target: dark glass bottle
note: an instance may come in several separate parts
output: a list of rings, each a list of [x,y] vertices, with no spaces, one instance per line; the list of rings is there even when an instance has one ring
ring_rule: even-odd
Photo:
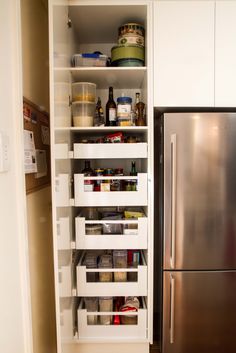
[[[106,126],[116,126],[116,104],[113,98],[113,87],[109,87],[109,97],[106,106]]]
[[[131,168],[130,175],[133,176],[137,176],[136,165],[136,163],[134,162],[131,163]],[[137,182],[136,180],[132,180],[131,182],[130,180],[131,191],[136,191],[137,189]]]
[[[137,176],[136,165],[136,163],[134,162],[131,163],[131,168],[130,175],[133,176]]]
[[[94,122],[94,126],[104,126],[105,124],[103,110],[101,103],[101,99],[99,96],[98,99],[96,106]]]
[[[90,165],[90,161],[89,160],[85,160],[85,167],[82,171],[82,172],[84,175],[85,176],[93,176],[94,174],[94,172]],[[85,180],[84,183],[84,191],[94,191],[94,181],[92,180]]]

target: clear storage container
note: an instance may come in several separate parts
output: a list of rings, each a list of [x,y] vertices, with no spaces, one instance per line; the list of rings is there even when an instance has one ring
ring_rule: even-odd
[[[127,250],[114,250],[113,253],[113,264],[114,268],[127,268]],[[114,272],[114,281],[117,282],[126,282],[127,280],[127,272]]]
[[[72,103],[72,107],[73,125],[76,127],[89,127],[93,126],[93,123],[95,111],[95,103],[89,102],[74,102]]]
[[[87,269],[96,269],[97,267],[97,257],[96,255],[91,253],[87,253],[83,262],[83,265],[86,266]],[[95,272],[87,272],[87,282],[96,282],[97,280],[97,273]]]
[[[86,223],[85,228],[86,235],[101,235],[102,233],[102,225],[100,224],[87,224]]]
[[[98,298],[96,297],[85,297],[84,299],[85,303],[85,307],[88,312],[98,312]],[[98,317],[97,315],[88,315],[87,318],[87,324],[90,325],[96,325],[98,320],[97,321]]]
[[[98,268],[106,268],[111,269],[112,267],[112,257],[111,255],[103,254],[105,255],[101,255],[99,261]],[[99,272],[99,281],[102,282],[112,282],[112,272]]]
[[[85,53],[83,54],[75,54],[72,59],[73,66],[78,67],[105,67],[108,57],[105,55],[94,53]]]
[[[95,103],[96,97],[96,84],[87,82],[77,82],[72,84],[72,101],[89,102]]]
[[[102,312],[112,312],[113,310],[113,298],[111,297],[100,297],[99,300],[99,311]],[[100,315],[100,324],[103,325],[111,325],[112,323],[112,315]]]

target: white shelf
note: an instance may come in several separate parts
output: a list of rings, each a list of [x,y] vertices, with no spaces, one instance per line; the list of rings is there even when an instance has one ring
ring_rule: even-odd
[[[76,248],[79,249],[147,249],[147,217],[138,218],[137,220],[99,220],[89,221],[82,217],[76,217],[75,221],[76,239]],[[137,234],[134,235],[118,234],[88,235],[86,235],[85,230],[86,224],[123,224],[121,225],[129,224],[133,224],[137,225]]]
[[[96,296],[147,296],[147,266],[144,260],[144,258],[142,255],[143,264],[133,269],[128,268],[94,269],[88,269],[82,265],[83,257],[81,258],[79,263],[76,268],[77,280],[77,296],[94,296],[96,293]],[[119,272],[137,272],[137,282],[87,282],[86,275],[92,272],[112,272],[110,273]]]
[[[74,68],[70,67],[64,67],[60,68],[54,68],[54,72],[70,72],[72,76],[72,80],[75,82],[81,81],[82,82],[91,82],[96,83],[98,89],[107,89],[107,87],[112,86],[116,89],[124,89],[122,88],[131,89],[135,89],[142,88],[143,82],[146,76],[147,68],[145,67],[78,67]]]
[[[87,312],[86,308],[84,310],[82,305],[83,301],[81,301],[81,304],[77,312],[78,316],[78,339],[84,339],[88,338],[92,341],[95,339],[106,339],[110,340],[119,338],[121,341],[125,341],[128,339],[147,339],[147,310],[145,306],[134,313],[128,315],[137,316],[137,324],[133,325],[88,325],[87,320],[89,315],[118,315],[122,316],[127,315],[127,313],[121,312]]]
[[[147,206],[147,173],[138,173],[137,177],[126,176],[120,177],[86,177],[82,174],[74,174],[75,202],[75,206]],[[104,191],[96,192],[88,192],[84,191],[84,184],[85,180],[137,180],[137,191],[118,191],[102,192]]]
[[[69,174],[59,174],[55,179],[55,190],[56,200],[55,202],[57,207],[66,207],[71,205],[70,202],[70,183]]]

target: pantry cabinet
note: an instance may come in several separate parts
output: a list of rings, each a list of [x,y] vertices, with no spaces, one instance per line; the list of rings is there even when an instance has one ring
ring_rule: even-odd
[[[82,1],[49,1],[50,69],[51,150],[54,251],[56,310],[57,324],[58,353],[89,353],[126,351],[130,353],[147,353],[152,342],[153,281],[153,125],[152,20],[152,2],[147,0],[139,1]],[[72,116],[72,85],[76,82],[88,82],[96,84],[96,99],[100,97],[104,111],[107,100],[109,85],[113,87],[115,99],[123,94],[132,98],[134,103],[136,92],[141,94],[142,100],[146,105],[146,126],[74,126]],[[141,23],[145,28],[145,65],[137,67],[71,67],[71,59],[74,54],[98,51],[110,57],[112,47],[117,45],[118,29],[121,25],[128,22]],[[84,263],[88,253],[98,256],[105,252],[106,254],[132,250],[139,254],[139,261],[135,267],[124,266],[119,270],[113,266],[109,268],[90,268]],[[95,311],[88,311],[85,303],[90,298],[113,297],[123,300],[130,296],[139,298],[139,309],[128,316],[114,306],[109,312]],[[89,160],[93,169],[104,168],[123,168],[125,175],[111,176],[84,176],[83,170],[85,160]],[[105,220],[97,215],[101,212],[138,210],[142,210],[140,217]],[[109,185],[113,182],[123,185],[137,185],[133,190],[131,186],[115,191],[107,191],[101,188],[97,191],[88,191],[83,187],[87,182],[97,185]],[[124,138],[130,137],[137,142],[104,143],[103,137],[120,132]],[[136,163],[137,175],[130,175],[131,162]],[[109,274],[113,280],[109,282],[100,281],[100,276]],[[121,318],[122,325],[112,324],[115,316]],[[88,235],[88,229],[98,228],[98,233]],[[121,273],[126,280],[122,282],[114,281]],[[107,317],[112,318],[107,325],[102,324]],[[134,324],[128,325],[124,323],[127,317]],[[109,233],[103,230],[108,226],[114,230]],[[96,217],[91,218],[87,215],[93,210]],[[120,232],[114,231],[119,226]],[[90,282],[91,276],[96,279]]]
[[[214,5],[214,1],[156,1],[154,7],[154,105],[160,107],[205,107],[214,105]]]
[[[236,1],[216,1],[216,19],[215,30],[216,34],[215,38],[215,107],[236,107],[236,92],[235,88],[236,76],[236,37]]]

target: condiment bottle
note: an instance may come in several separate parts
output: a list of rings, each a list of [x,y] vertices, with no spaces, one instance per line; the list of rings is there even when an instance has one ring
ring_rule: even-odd
[[[135,106],[136,120],[135,122],[136,126],[144,126],[146,125],[145,118],[145,105],[144,103],[140,101],[140,93],[136,93],[136,102]]]
[[[103,126],[105,125],[105,121],[104,116],[103,109],[101,105],[101,99],[102,98],[98,97],[98,101],[97,102],[95,111],[94,126]]]
[[[109,97],[106,106],[106,126],[116,126],[116,104],[113,98],[113,87],[109,87]]]
[[[130,175],[133,176],[137,176],[136,165],[136,163],[134,162],[131,163],[131,168]],[[135,191],[137,190],[136,185],[137,187],[137,181],[133,180],[131,182],[131,191]]]

